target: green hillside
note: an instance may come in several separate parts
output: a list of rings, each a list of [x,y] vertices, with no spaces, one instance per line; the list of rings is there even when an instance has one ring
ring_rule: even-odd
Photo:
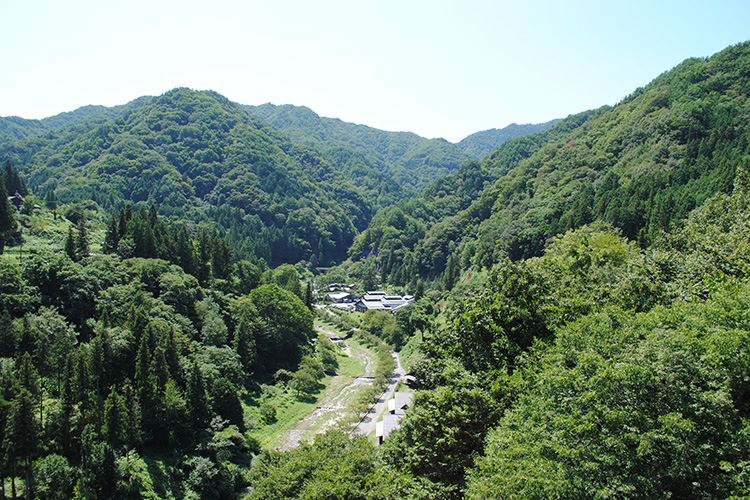
[[[750,65],[750,44],[740,44],[706,59],[690,59],[630,95],[618,104],[567,118],[550,129],[504,143],[491,156],[472,168],[479,172],[470,178],[483,180],[487,188],[480,193],[476,188],[463,195],[464,176],[461,172],[438,180],[414,201],[407,202],[420,209],[410,209],[406,202],[400,206],[407,219],[416,219],[409,227],[420,227],[424,234],[405,234],[403,227],[389,223],[387,208],[356,241],[350,253],[355,259],[374,250],[386,272],[385,278],[399,284],[417,272],[423,277],[440,277],[451,260],[450,283],[461,268],[487,267],[507,256],[514,260],[539,255],[550,237],[596,220],[603,220],[622,230],[623,234],[646,248],[661,232],[680,225],[689,212],[715,193],[731,193],[736,166],[748,159],[748,69]],[[394,255],[392,241],[403,241]]]
[[[161,214],[179,219],[217,224],[227,231],[238,256],[264,259],[270,263],[309,261],[326,264],[342,258],[358,229],[366,227],[373,210],[372,203],[318,154],[309,148],[293,144],[275,130],[215,93],[177,89],[156,98],[115,120],[78,125],[6,145],[0,152],[25,174],[30,189],[41,197],[53,188],[60,203],[91,198],[107,211],[119,209],[127,202],[156,206]]]
[[[280,106],[265,104],[261,106],[243,106],[252,114],[259,116],[297,142],[314,147],[337,164],[350,179],[357,180],[363,177],[362,171],[370,172],[384,187],[376,188],[383,201],[391,201],[419,191],[430,181],[456,171],[460,165],[470,158],[455,145],[443,139],[426,139],[409,132],[389,132],[362,125],[357,125],[336,119],[321,117],[308,108],[288,105]],[[395,192],[394,181],[405,193]],[[389,203],[380,203],[384,206]]]
[[[0,117],[0,142],[18,140],[43,134],[50,131],[90,121],[104,121],[116,119],[126,113],[135,109],[148,102],[151,98],[145,96],[134,100],[124,105],[110,107],[90,105],[79,108],[71,112],[66,112],[39,120],[26,119],[14,116],[8,117]]]
[[[488,156],[498,147],[503,143],[511,139],[537,132],[543,131],[553,126],[561,120],[557,119],[548,122],[537,124],[511,124],[501,129],[493,129],[477,132],[468,136],[457,143],[458,147],[473,159],[480,160]]]

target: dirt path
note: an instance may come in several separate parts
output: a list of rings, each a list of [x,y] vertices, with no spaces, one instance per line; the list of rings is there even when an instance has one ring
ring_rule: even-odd
[[[366,436],[375,431],[376,425],[381,415],[387,407],[388,400],[392,398],[398,384],[405,374],[405,372],[401,365],[398,353],[392,351],[391,353],[395,362],[395,369],[392,375],[390,382],[385,391],[378,400],[376,404],[371,407],[369,411],[361,416],[358,423],[352,431]]]
[[[347,416],[347,401],[350,394],[356,390],[358,386],[372,383],[372,375],[375,365],[375,360],[366,350],[354,349],[347,345],[346,341],[335,341],[347,355],[359,359],[365,368],[363,374],[347,383],[341,375],[334,376],[327,390],[319,400],[319,404],[316,410],[303,419],[292,429],[288,431],[280,450],[287,450],[298,446],[301,440],[331,428]],[[335,338],[340,334],[316,325],[315,329]],[[326,420],[322,426],[314,430],[312,429],[324,416]]]

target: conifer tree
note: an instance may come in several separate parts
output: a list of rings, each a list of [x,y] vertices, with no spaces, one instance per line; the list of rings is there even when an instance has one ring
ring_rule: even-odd
[[[132,386],[128,384],[124,389],[124,400],[127,413],[126,420],[127,427],[126,430],[126,443],[128,447],[138,447],[142,442],[141,424],[142,416],[141,408],[139,404],[134,390]]]
[[[118,226],[118,220],[116,216],[112,214],[109,221],[103,245],[103,253],[116,253],[120,239],[120,234]]]
[[[199,431],[203,429],[208,425],[210,417],[209,405],[202,374],[199,366],[197,360],[194,360],[188,383],[187,392],[187,407],[188,413],[192,427],[195,431]]]
[[[35,407],[32,396],[27,390],[22,389],[12,402],[4,434],[3,448],[11,466],[11,476],[15,478],[15,467],[20,460],[25,471],[27,498],[31,498],[31,493],[33,489],[32,458],[38,443],[38,424],[35,417]],[[13,496],[15,497],[15,490]]]
[[[68,228],[68,234],[65,243],[65,251],[72,261],[76,262],[79,260],[78,255],[76,251],[76,244],[75,239],[73,233],[72,226]]]
[[[62,453],[67,456],[70,452],[70,444],[71,440],[70,429],[70,423],[73,411],[74,400],[73,399],[73,390],[72,386],[73,380],[73,365],[72,358],[68,357],[66,361],[60,394],[61,431],[62,432],[61,441]]]
[[[89,254],[89,237],[87,224],[85,216],[82,216],[79,221],[78,226],[78,230],[76,239],[75,244],[75,250],[79,260]]]
[[[28,190],[24,180],[15,166],[8,160],[6,160],[4,172],[4,180],[7,191],[12,194],[18,194],[23,197],[28,196]]]
[[[127,442],[127,411],[124,398],[118,392],[113,385],[104,404],[104,419],[102,431],[106,442],[115,450]]]
[[[144,417],[153,407],[153,388],[152,381],[150,377],[151,357],[151,350],[150,341],[151,333],[148,327],[142,336],[136,357],[135,376],[135,383],[136,393],[144,413]]]
[[[313,295],[312,286],[311,282],[308,282],[307,285],[305,296],[305,303],[307,307],[312,311],[314,306],[313,301]]]
[[[56,210],[58,207],[58,200],[56,194],[56,189],[49,189],[45,195],[45,199],[44,202],[47,209],[53,211],[56,220]]]
[[[15,210],[8,198],[8,193],[4,182],[0,182],[0,256],[4,251],[4,235],[12,231],[16,228],[16,222],[14,216]]]
[[[257,351],[254,337],[253,326],[246,321],[241,321],[235,330],[233,342],[233,348],[238,355],[242,364],[244,370],[247,375],[252,374],[252,369],[256,359]]]

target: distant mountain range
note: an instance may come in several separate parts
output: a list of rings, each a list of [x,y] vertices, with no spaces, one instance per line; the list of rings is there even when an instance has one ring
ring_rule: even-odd
[[[28,185],[40,198],[53,188],[61,203],[90,198],[107,210],[116,210],[126,203],[154,204],[163,215],[218,225],[227,230],[239,255],[265,259],[272,263],[308,260],[325,265],[342,259],[357,233],[365,229],[376,210],[421,191],[432,181],[454,172],[471,158],[456,145],[441,139],[428,140],[411,133],[393,133],[322,117],[307,108],[290,106],[241,106],[216,93],[177,89],[157,97],[145,96],[117,107],[88,106],[39,121],[14,117],[0,118],[0,157],[11,160],[26,177]]]
[[[512,139],[533,133],[543,131],[558,123],[561,119],[557,119],[539,124],[527,124],[519,125],[515,123],[509,125],[501,129],[493,129],[477,132],[468,136],[456,144],[462,151],[473,159],[480,160],[488,156],[498,147],[505,142]]]

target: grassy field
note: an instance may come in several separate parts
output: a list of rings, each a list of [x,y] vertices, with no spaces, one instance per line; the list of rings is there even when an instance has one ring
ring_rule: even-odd
[[[288,432],[296,427],[305,419],[316,413],[320,406],[336,406],[336,410],[318,411],[319,415],[311,419],[305,430],[305,436],[312,436],[316,433],[338,425],[346,426],[352,423],[356,417],[357,400],[359,393],[367,389],[365,384],[352,387],[353,381],[364,374],[368,358],[373,356],[366,347],[349,338],[347,342],[349,355],[341,349],[338,354],[338,368],[336,376],[326,376],[321,382],[319,391],[310,397],[298,398],[295,392],[283,383],[264,387],[261,395],[253,405],[247,405],[246,410],[254,426],[247,434],[258,440],[264,449],[273,449],[281,447],[287,438]],[[272,405],[276,411],[276,422],[264,423],[260,410],[262,404]],[[325,330],[334,331],[330,325],[325,325]]]
[[[14,259],[20,262],[33,255],[39,253],[63,251],[69,228],[76,228],[69,220],[46,209],[39,209],[30,214],[16,214],[16,219],[18,223],[18,230],[14,233],[5,236],[6,242],[3,258],[8,259]],[[104,228],[99,220],[86,217],[89,222],[89,248],[91,253],[100,253],[102,243],[104,239]]]
[[[348,428],[356,422],[361,410],[363,397],[367,397],[371,391],[371,384],[357,379],[365,374],[369,364],[370,374],[374,373],[377,356],[367,347],[354,339],[347,339],[345,351],[340,349],[338,356],[339,367],[335,376],[326,376],[321,382],[320,390],[309,398],[298,398],[294,392],[284,384],[264,387],[263,393],[254,404],[246,406],[246,411],[255,425],[247,434],[257,440],[264,449],[276,449],[289,445],[290,434],[294,431],[301,441],[309,440],[316,434],[334,428]],[[276,410],[276,422],[264,424],[260,408],[262,404],[272,405]],[[318,322],[318,326],[331,333],[339,334],[331,325]]]

